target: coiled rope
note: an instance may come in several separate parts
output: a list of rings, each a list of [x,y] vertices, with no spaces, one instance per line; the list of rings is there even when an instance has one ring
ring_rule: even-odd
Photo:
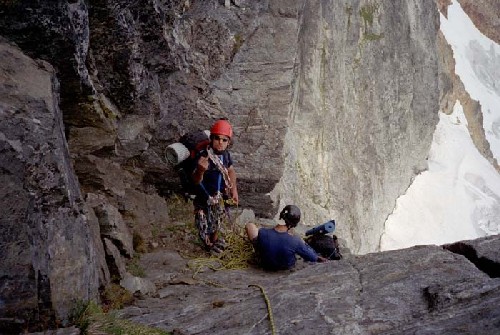
[[[223,233],[227,243],[226,249],[218,255],[207,257],[201,257],[193,259],[188,262],[188,266],[194,271],[192,278],[198,280],[197,276],[205,267],[214,271],[225,270],[246,269],[251,262],[255,261],[255,255],[253,247],[249,242],[242,228],[230,223],[230,227]],[[275,324],[270,301],[264,288],[257,284],[251,284],[247,287],[255,287],[259,288],[264,298],[266,305],[269,319],[271,326],[272,335],[276,334]],[[217,287],[226,287],[222,284],[211,280],[203,279],[202,281],[209,285]]]
[[[224,235],[227,245],[227,246],[223,252],[217,255],[213,255],[209,257],[201,257],[193,259],[188,262],[188,266],[194,271],[193,277],[203,270],[203,268],[208,268],[215,271],[222,270],[227,270],[244,269],[248,268],[249,264],[255,257],[253,248],[241,231],[237,231],[237,227],[232,227],[230,230],[226,231]]]

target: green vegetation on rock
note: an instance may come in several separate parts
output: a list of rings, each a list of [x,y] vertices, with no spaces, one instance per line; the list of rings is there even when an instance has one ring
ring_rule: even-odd
[[[75,305],[72,311],[70,318],[72,324],[80,329],[81,334],[85,335],[96,334],[122,335],[126,334],[143,335],[169,335],[170,333],[159,329],[131,322],[127,320],[121,319],[117,316],[115,312],[105,313],[100,306],[93,302],[80,302]]]
[[[360,15],[363,19],[365,28],[365,32],[367,31],[368,27],[368,26],[372,27],[374,19],[374,15],[377,10],[379,6],[378,4],[374,3],[368,3],[370,4],[363,5],[360,10],[359,13]]]

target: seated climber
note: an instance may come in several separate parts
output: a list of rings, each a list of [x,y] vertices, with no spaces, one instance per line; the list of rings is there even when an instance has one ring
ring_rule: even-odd
[[[290,229],[295,228],[299,223],[301,216],[300,209],[294,205],[286,205],[280,213],[280,219],[285,222],[280,222],[273,228],[259,228],[253,223],[246,223],[246,233],[253,244],[260,261],[261,266],[266,270],[271,271],[292,269],[296,262],[296,255],[298,255],[308,262],[322,262],[327,260],[319,255],[298,236],[291,234]]]

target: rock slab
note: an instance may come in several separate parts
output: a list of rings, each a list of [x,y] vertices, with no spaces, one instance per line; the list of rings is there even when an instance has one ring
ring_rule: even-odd
[[[206,270],[187,280],[190,274],[177,263],[178,275],[185,280],[171,280],[169,285],[157,275],[163,264],[172,265],[171,260],[177,258],[166,251],[148,255],[143,261],[150,266],[156,262],[155,270],[150,274],[162,286],[156,297],[146,297],[121,311],[121,316],[131,320],[182,334],[270,334],[273,326],[278,334],[469,334],[499,334],[500,328],[500,277],[491,275],[491,271],[500,271],[500,236],[493,236],[479,240],[460,242],[490,261],[490,274],[456,250],[450,251],[451,246],[418,246],[407,249],[357,256],[347,255],[343,260],[314,264],[299,263],[295,271],[270,273],[254,268],[244,270],[218,271]],[[273,322],[269,321],[265,298],[270,300]]]

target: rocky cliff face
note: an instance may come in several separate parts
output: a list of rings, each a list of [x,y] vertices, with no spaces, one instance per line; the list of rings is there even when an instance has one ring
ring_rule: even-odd
[[[1,110],[2,176],[8,185],[1,200],[10,213],[2,218],[2,253],[8,260],[2,268],[2,300],[17,305],[8,284],[23,277],[28,311],[47,306],[47,318],[65,318],[70,297],[95,298],[97,288],[110,282],[109,269],[117,269],[119,280],[127,275],[122,260],[133,258],[139,240],[158,242],[158,234],[173,224],[165,197],[180,190],[175,170],[164,161],[164,147],[189,130],[208,128],[215,118],[228,117],[235,127],[235,140],[232,150],[238,173],[242,207],[252,209],[258,216],[271,218],[284,203],[294,202],[303,209],[305,222],[312,225],[333,217],[338,221],[338,234],[356,254],[376,251],[385,219],[414,176],[426,168],[426,158],[440,107],[449,106],[455,97],[467,98],[452,70],[450,55],[439,36],[439,7],[431,0],[398,2],[354,1],[349,2],[284,0],[257,1],[155,1],[85,0],[44,2],[23,0],[0,3],[0,33],[7,41],[2,44]],[[476,146],[495,164],[480,128],[476,104],[470,101],[470,124],[477,129]],[[52,285],[71,274],[75,292],[57,296]],[[484,1],[484,6],[464,5],[478,18],[489,15],[483,8],[496,8],[492,1]],[[482,23],[494,38],[495,24]],[[20,272],[11,272],[18,259],[23,268]],[[446,12],[446,1],[439,1],[440,10]],[[77,263],[76,270],[65,265]],[[13,252],[22,244],[20,253]]]
[[[25,325],[42,321],[52,325],[58,320],[63,322],[76,300],[93,300],[98,298],[99,279],[105,283],[107,268],[104,262],[100,263],[99,255],[103,256],[97,222],[90,220],[69,156],[59,104],[59,85],[52,67],[44,61],[35,62],[17,49],[1,41],[0,46],[0,149],[2,157],[0,164],[2,185],[0,195],[2,202],[0,253],[0,301],[1,329],[8,329],[10,324]]]
[[[2,32],[33,56],[44,58],[54,64],[60,72],[62,82],[61,101],[69,144],[79,179],[85,192],[107,193],[107,200],[119,209],[136,200],[135,191],[144,194],[158,206],[156,212],[165,212],[164,205],[153,193],[172,193],[178,186],[175,174],[163,159],[164,147],[189,129],[208,128],[214,118],[227,115],[235,127],[234,157],[238,166],[242,206],[252,208],[257,215],[272,217],[282,203],[295,202],[303,208],[305,222],[313,224],[334,216],[340,223],[339,232],[355,252],[376,251],[384,220],[393,208],[395,199],[409,186],[412,176],[426,168],[425,159],[436,122],[439,96],[437,50],[438,13],[432,0],[420,6],[406,1],[396,6],[356,1],[348,5],[325,2],[278,1],[262,2],[240,1],[228,7],[216,1],[148,2],[144,4],[98,1],[89,6],[83,1],[68,3],[61,1],[57,7],[36,6],[27,1],[8,5],[5,11]],[[15,15],[31,7],[36,8],[38,15],[21,20]],[[139,218],[145,204],[126,209],[127,217]],[[146,232],[152,230],[148,224],[126,219],[128,224]],[[117,188],[115,180],[117,175],[128,182]],[[158,215],[151,217],[153,223],[164,219]],[[43,45],[31,43],[35,36]],[[152,184],[158,191],[148,192]]]
[[[335,2],[311,1],[301,13],[301,24],[298,39],[299,50],[294,100],[291,106],[290,124],[285,143],[286,163],[283,176],[277,190],[283,202],[297,203],[306,211],[306,222],[320,223],[329,217],[338,218],[340,236],[346,239],[355,253],[366,253],[377,249],[385,218],[392,212],[395,200],[409,185],[413,176],[426,168],[426,158],[436,123],[439,98],[439,83],[437,50],[438,12],[433,1],[415,3],[411,1],[397,4],[352,1],[348,4]]]

